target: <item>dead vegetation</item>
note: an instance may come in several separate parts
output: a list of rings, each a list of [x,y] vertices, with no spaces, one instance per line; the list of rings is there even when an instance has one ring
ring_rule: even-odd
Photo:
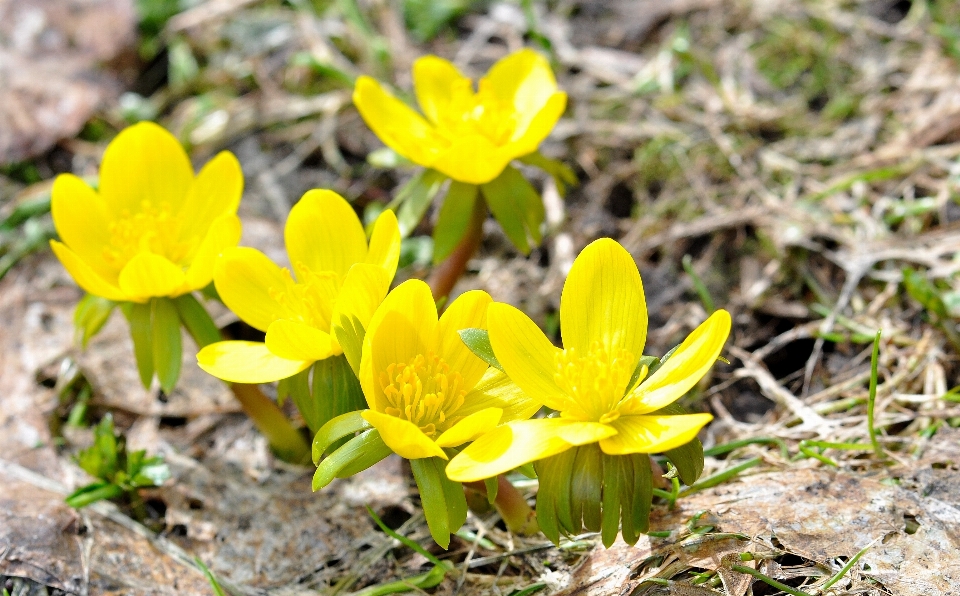
[[[702,481],[675,503],[655,506],[651,537],[603,551],[596,536],[581,536],[556,548],[542,540],[510,536],[489,516],[472,516],[444,559],[455,566],[433,593],[531,594],[776,594],[780,591],[733,567],[750,567],[796,590],[815,595],[860,549],[871,548],[828,589],[835,594],[960,594],[960,399],[957,395],[960,299],[960,10],[953,2],[870,0],[647,0],[482,2],[209,0],[142,22],[141,64],[120,100],[104,102],[77,137],[31,149],[36,158],[2,167],[0,216],[22,213],[46,191],[41,181],[65,170],[91,176],[106,138],[132,118],[157,118],[190,145],[200,162],[224,146],[238,154],[247,175],[244,240],[282,261],[281,223],[295,200],[310,187],[334,188],[363,211],[370,202],[387,200],[401,179],[364,161],[378,144],[350,105],[350,81],[365,72],[409,90],[409,64],[422,53],[439,53],[475,75],[524,43],[548,49],[571,106],[542,150],[573,165],[581,181],[565,201],[542,179],[551,235],[528,259],[516,254],[491,219],[484,246],[457,289],[480,288],[523,308],[556,337],[560,287],[578,249],[599,235],[617,237],[638,259],[652,319],[648,353],[664,354],[714,306],[730,309],[735,321],[724,364],[684,404],[716,415],[703,440],[712,449]],[[188,352],[179,389],[170,395],[140,390],[122,319],[113,320],[84,353],[74,345],[71,315],[79,293],[48,252],[20,258],[43,245],[50,221],[31,213],[0,227],[0,265],[17,263],[0,283],[0,571],[11,595],[54,593],[125,594],[210,593],[212,588],[192,557],[201,559],[231,594],[388,593],[376,587],[430,571],[429,560],[377,530],[362,507],[368,505],[399,533],[428,546],[430,536],[411,496],[409,472],[395,459],[314,495],[309,490],[309,471],[278,463],[222,388],[194,367]],[[63,424],[78,399],[88,399],[88,421],[111,411],[133,446],[165,454],[175,480],[147,494],[155,534],[110,504],[74,512],[62,500],[83,478],[69,456],[90,441],[91,430]],[[429,261],[428,220],[405,246],[403,276],[423,276]],[[871,351],[876,331],[881,334],[874,416],[882,457],[870,447],[868,418]],[[437,25],[416,8],[469,6],[461,16]],[[30,98],[20,95],[0,108],[6,117]],[[33,140],[74,134],[37,128]]]

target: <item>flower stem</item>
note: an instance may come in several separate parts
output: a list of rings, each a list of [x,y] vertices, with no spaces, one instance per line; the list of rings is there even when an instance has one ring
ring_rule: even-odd
[[[499,512],[507,527],[511,532],[521,535],[532,535],[538,532],[539,528],[534,510],[530,507],[521,493],[502,475],[498,475],[497,495],[493,504]],[[464,484],[465,488],[486,495],[486,488],[484,482],[469,482]]]
[[[483,235],[482,227],[486,217],[487,208],[484,200],[478,193],[467,229],[460,241],[447,258],[436,267],[431,274],[428,281],[435,299],[438,300],[449,295],[457,281],[465,271],[469,260],[479,248]]]
[[[257,385],[232,383],[230,388],[245,412],[268,441],[271,447],[279,458],[291,463],[306,464],[311,461],[311,452],[310,447],[304,439],[275,403],[264,394]]]

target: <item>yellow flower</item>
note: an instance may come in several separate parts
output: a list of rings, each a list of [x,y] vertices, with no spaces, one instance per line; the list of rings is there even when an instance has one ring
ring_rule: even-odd
[[[474,481],[495,476],[520,465],[559,454],[575,446],[597,443],[605,455],[665,452],[691,441],[712,416],[708,414],[668,415],[657,413],[690,390],[715,362],[730,330],[730,315],[721,309],[702,323],[648,379],[646,366],[639,365],[646,337],[647,313],[640,276],[633,258],[615,241],[601,238],[585,248],[577,258],[563,287],[560,315],[564,349],[555,348],[528,316],[507,304],[491,303],[487,314],[491,346],[507,374],[527,394],[560,413],[560,417],[510,422],[479,438],[452,460],[445,470],[453,481]]]
[[[382,88],[374,79],[365,76],[358,79],[354,93],[354,102],[367,124],[387,146],[419,165],[437,170],[455,180],[470,184],[484,184],[496,178],[513,159],[533,153],[553,128],[566,107],[566,94],[558,91],[555,79],[546,59],[528,48],[514,53],[498,61],[480,81],[475,93],[471,80],[462,75],[453,64],[436,56],[421,57],[413,65],[414,89],[423,117]]]
[[[243,189],[243,178],[239,163],[230,152],[222,152],[209,161],[196,176],[187,155],[175,137],[155,123],[143,122],[123,130],[107,147],[100,169],[99,190],[94,190],[78,177],[68,174],[59,175],[53,185],[51,206],[54,223],[62,242],[51,241],[51,248],[79,286],[91,294],[115,301],[146,302],[152,297],[174,297],[202,288],[211,282],[216,257],[224,250],[239,243],[241,225],[236,213]]]
[[[423,281],[410,280],[395,288],[382,303],[370,323],[364,342],[359,378],[370,409],[362,411],[363,418],[376,428],[385,444],[394,452],[407,459],[436,457],[448,459],[443,449],[457,447],[492,429],[500,422],[529,418],[541,405],[527,397],[499,371],[490,367],[463,344],[457,331],[467,328],[485,328],[487,307],[492,299],[483,291],[469,291],[454,300],[439,319],[430,289]]]
[[[213,279],[222,301],[247,324],[266,333],[265,343],[242,341],[223,341],[206,347],[197,355],[200,367],[218,378],[238,383],[263,383],[287,378],[304,370],[315,362],[344,353],[335,332],[342,316],[366,325],[386,294],[397,268],[400,248],[400,236],[396,218],[392,211],[384,211],[375,223],[369,243],[359,218],[346,200],[330,190],[310,190],[291,210],[285,228],[285,243],[293,271],[277,266],[260,251],[245,247],[233,248],[225,252],[217,262]]]

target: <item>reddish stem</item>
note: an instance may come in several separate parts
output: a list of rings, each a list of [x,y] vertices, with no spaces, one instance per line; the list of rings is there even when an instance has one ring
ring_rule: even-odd
[[[529,506],[521,493],[502,474],[497,477],[498,483],[497,496],[493,504],[496,508],[510,531],[520,535],[533,535],[539,531],[535,511]],[[473,491],[486,496],[486,488],[484,482],[471,482],[463,484],[468,491]]]
[[[480,245],[483,235],[483,223],[486,218],[486,205],[479,193],[474,202],[473,209],[468,227],[463,237],[447,258],[435,267],[428,280],[435,300],[439,300],[449,295],[457,281],[465,271],[469,260],[476,252]]]

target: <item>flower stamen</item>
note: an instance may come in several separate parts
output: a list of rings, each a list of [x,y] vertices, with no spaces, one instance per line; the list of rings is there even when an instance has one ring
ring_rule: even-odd
[[[457,371],[451,371],[449,366],[443,359],[429,350],[426,354],[417,355],[410,363],[391,363],[380,375],[380,381],[387,403],[383,413],[406,420],[418,426],[423,433],[432,438],[461,419],[456,413],[463,405],[465,393],[462,376]]]

